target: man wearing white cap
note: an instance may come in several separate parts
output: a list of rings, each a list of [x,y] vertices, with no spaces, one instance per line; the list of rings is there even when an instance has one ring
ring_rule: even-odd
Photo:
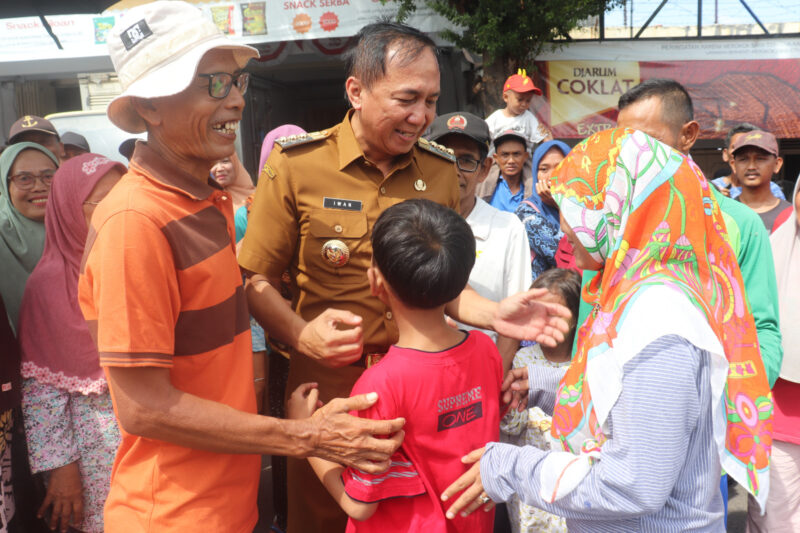
[[[110,120],[131,134],[147,131],[147,142],[136,143],[128,172],[94,212],[79,287],[80,305],[94,335],[122,430],[122,442],[116,456],[105,514],[105,530],[116,532],[204,531],[250,533],[257,522],[256,497],[261,454],[316,455],[371,471],[385,469],[402,438],[402,421],[368,421],[349,416],[347,411],[363,409],[375,402],[374,394],[331,402],[309,419],[298,421],[279,420],[256,415],[248,312],[234,250],[234,228],[231,198],[208,178],[213,161],[232,155],[249,75],[241,70],[258,51],[228,41],[200,10],[183,2],[150,2],[127,12],[109,36],[110,53],[124,90],[107,108]],[[373,434],[394,435],[388,439],[374,439]]]

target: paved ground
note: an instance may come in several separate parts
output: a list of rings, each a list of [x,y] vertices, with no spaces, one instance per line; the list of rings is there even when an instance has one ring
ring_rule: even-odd
[[[746,490],[737,484],[732,484],[729,488],[728,520],[727,525],[727,533],[744,533],[745,529],[747,508],[747,494]]]

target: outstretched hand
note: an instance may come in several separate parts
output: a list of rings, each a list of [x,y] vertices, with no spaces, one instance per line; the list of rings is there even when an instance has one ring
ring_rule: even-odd
[[[488,498],[484,491],[480,474],[480,459],[485,451],[485,447],[474,450],[462,458],[462,464],[472,464],[471,468],[448,487],[444,491],[441,496],[441,501],[448,501],[454,494],[464,491],[446,511],[446,518],[453,519],[460,511],[462,516],[467,516],[483,505],[486,512],[490,511],[496,504]]]
[[[364,410],[372,406],[378,399],[378,394],[373,392],[344,399],[334,399],[313,413],[311,419],[317,438],[312,455],[341,464],[352,466],[367,473],[379,473],[389,469],[391,456],[402,443],[404,436],[402,428],[405,423],[403,417],[390,420],[372,420],[351,416],[348,412]]]
[[[563,305],[541,301],[540,298],[548,293],[547,289],[533,289],[510,296],[499,302],[493,324],[493,330],[502,335],[516,339],[531,340],[552,348],[565,339],[565,333],[569,330],[568,320],[571,316],[570,311]]]

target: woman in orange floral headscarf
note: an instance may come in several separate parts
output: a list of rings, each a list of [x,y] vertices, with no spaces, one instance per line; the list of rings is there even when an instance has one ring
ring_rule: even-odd
[[[562,226],[576,250],[577,266],[598,271],[583,295],[595,308],[578,333],[578,351],[556,393],[551,435],[555,452],[490,444],[483,455],[478,479],[464,477],[451,487],[455,492],[473,482],[454,507],[467,502],[467,512],[479,506],[483,489],[496,502],[516,492],[528,503],[565,517],[570,531],[724,531],[723,508],[719,488],[720,465],[763,504],[769,487],[769,459],[772,435],[772,401],[736,257],[727,242],[721,212],[702,173],[690,159],[639,131],[616,129],[597,133],[576,146],[551,178],[553,195],[561,210]],[[543,376],[530,375],[532,393]]]

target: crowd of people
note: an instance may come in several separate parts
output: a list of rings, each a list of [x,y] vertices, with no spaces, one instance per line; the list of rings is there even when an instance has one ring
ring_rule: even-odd
[[[540,90],[522,69],[503,84],[504,107],[483,119],[465,110],[435,116],[440,87],[436,44],[425,34],[402,24],[379,22],[363,27],[347,55],[345,92],[351,107],[341,123],[316,133],[288,124],[271,131],[262,142],[257,187],[233,149],[255,48],[231,42],[199,9],[181,1],[159,1],[133,8],[126,20],[137,22],[109,34],[109,52],[124,90],[108,107],[108,117],[121,129],[148,139],[124,144],[129,166],[92,152],[85,139],[28,114],[13,124],[0,158],[0,317],[0,469],[0,531],[162,532],[203,530],[249,533],[257,526],[261,456],[272,456],[273,531],[578,532],[725,531],[729,482],[748,491],[748,532],[776,532],[800,529],[800,437],[797,406],[800,360],[792,324],[800,306],[800,185],[788,195],[772,181],[783,165],[776,136],[749,123],[731,128],[722,153],[731,171],[708,181],[689,154],[699,134],[689,93],[673,79],[647,79],[620,97],[617,124],[574,145],[557,140],[528,108]]]

